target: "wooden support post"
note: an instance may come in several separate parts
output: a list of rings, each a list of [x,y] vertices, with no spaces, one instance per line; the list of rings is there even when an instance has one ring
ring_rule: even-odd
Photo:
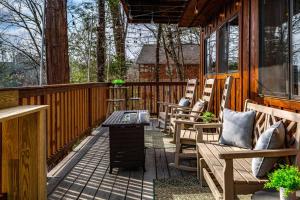
[[[67,1],[55,0],[47,0],[46,7],[46,27],[45,38],[46,50],[47,72],[47,84],[58,84],[69,83],[70,75],[69,65],[68,46],[67,18]]]
[[[223,172],[224,179],[223,184],[223,200],[233,200],[234,198],[234,191],[233,170],[233,160],[231,159],[226,159],[225,162],[225,164]]]

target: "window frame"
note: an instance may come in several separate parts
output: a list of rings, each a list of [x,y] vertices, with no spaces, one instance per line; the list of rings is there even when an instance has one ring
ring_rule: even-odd
[[[217,30],[214,31],[209,34],[209,35],[204,38],[204,47],[205,51],[204,55],[205,57],[204,62],[205,60],[204,67],[205,75],[214,75],[218,74],[218,65],[217,67],[218,59],[218,55],[217,51],[218,51],[217,45],[218,39],[218,35]],[[207,41],[211,38],[212,34],[215,34],[215,52],[216,50],[215,55],[216,53],[215,59],[216,71],[214,72],[208,72],[207,59],[208,52],[207,51]]]
[[[288,50],[288,54],[287,71],[288,69],[287,78],[288,84],[287,93],[289,93],[285,96],[283,95],[279,95],[282,93],[275,94],[277,93],[269,94],[264,94],[261,90],[260,86],[258,86],[257,91],[258,95],[262,97],[266,96],[268,97],[272,97],[290,100],[300,100],[300,92],[298,95],[294,93],[293,86],[294,88],[294,80],[295,80],[293,72],[293,37],[292,22],[294,6],[294,0],[288,0]],[[264,48],[264,31],[263,33],[264,26],[263,19],[265,16],[263,8],[263,1],[259,3],[259,50],[260,48],[259,55],[259,64],[258,69],[262,67],[263,67],[263,60],[264,52],[262,51]],[[259,78],[259,69],[258,71],[258,80]]]
[[[220,66],[220,50],[219,48],[217,49],[218,53],[218,63],[217,70],[218,74],[229,74],[238,73],[240,70],[240,54],[241,42],[240,19],[240,14],[238,13],[232,16],[218,27],[217,29],[218,35],[217,39],[218,45],[218,47],[220,47],[220,43],[219,38],[221,27],[222,29],[225,25],[227,28],[227,33],[229,34],[226,34],[228,42],[227,49],[227,67],[226,72],[219,72]],[[228,60],[229,56],[229,35],[230,34],[229,23],[231,22],[236,19],[238,20],[239,33],[238,44],[239,47],[238,52],[238,66],[236,70],[229,70],[229,62],[228,64],[229,58]]]
[[[205,55],[204,64],[204,69],[205,75],[217,75],[230,74],[239,73],[241,68],[241,62],[240,64],[241,58],[240,60],[241,52],[241,28],[240,19],[241,15],[240,12],[237,12],[234,14],[218,26],[216,28],[214,31],[210,32],[210,34],[205,37],[204,40],[204,57]],[[238,49],[238,66],[236,70],[229,70],[229,66],[227,66],[227,68],[226,72],[219,72],[220,52],[219,45],[220,47],[219,38],[220,30],[223,26],[227,25],[232,21],[236,19],[237,17],[239,30]],[[215,33],[216,35],[216,72],[210,73],[208,73],[207,68],[207,41],[211,36],[211,35]],[[229,38],[229,34],[227,34],[228,40]],[[228,47],[227,51],[228,53],[229,48],[229,44]],[[229,55],[227,54],[227,61],[228,59]]]

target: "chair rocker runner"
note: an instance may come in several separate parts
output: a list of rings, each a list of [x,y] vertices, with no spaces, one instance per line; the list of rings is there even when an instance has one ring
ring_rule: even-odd
[[[195,150],[190,153],[184,153],[183,150],[185,146],[194,146],[196,149],[196,143],[203,140],[203,132],[200,138],[196,129],[195,130],[195,125],[200,124],[205,128],[202,129],[209,130],[212,128],[216,128],[215,123],[207,123],[188,120],[183,120],[179,119],[174,121],[175,125],[176,148],[175,153],[175,163],[170,163],[169,166],[188,171],[197,171],[197,168],[184,165],[180,163],[181,159],[194,158],[198,157]],[[228,105],[231,88],[233,77],[228,76],[225,81],[224,88],[221,101],[219,116],[217,120],[219,122],[223,122],[223,111]],[[206,138],[207,141],[216,140],[215,137],[219,135],[217,134],[205,132]],[[184,129],[185,124],[186,125],[194,126],[192,128]],[[220,132],[219,128],[216,132]]]
[[[162,123],[163,125],[163,131],[166,131],[168,126],[171,113],[171,107],[169,106],[187,107],[189,107],[187,106],[181,106],[178,104],[171,103],[167,102],[158,102],[159,106],[158,125],[159,128]],[[198,80],[196,79],[189,79],[187,82],[187,84],[184,99],[187,99],[189,103],[189,106],[191,106],[192,105],[194,100],[195,92],[198,82]]]

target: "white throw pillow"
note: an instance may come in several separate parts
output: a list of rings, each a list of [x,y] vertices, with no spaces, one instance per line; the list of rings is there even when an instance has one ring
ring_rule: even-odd
[[[256,111],[239,112],[233,111],[225,108],[223,112],[223,127],[221,136],[219,142],[222,144],[234,146],[243,148],[252,149],[252,141],[253,129]]]
[[[191,122],[192,121],[196,121],[198,119],[195,117],[201,115],[197,112],[204,112],[206,110],[207,106],[207,104],[208,102],[204,100],[199,99],[195,104],[192,109],[192,111],[196,111],[195,112],[191,112],[191,115],[194,117],[190,117]]]
[[[282,122],[280,121],[274,124],[263,133],[260,136],[258,140],[254,149],[255,150],[278,149],[280,149],[284,147],[285,135],[285,128]],[[258,177],[262,177],[266,176],[269,171],[273,168],[276,163],[278,159],[279,158],[265,158],[262,157],[258,158],[253,158],[252,161],[252,171],[254,176]]]

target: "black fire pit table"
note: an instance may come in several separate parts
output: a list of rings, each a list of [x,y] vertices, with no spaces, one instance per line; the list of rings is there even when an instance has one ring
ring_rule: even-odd
[[[131,111],[116,111],[111,114],[102,125],[104,127],[109,127],[110,156],[110,172],[111,174],[114,167],[131,168],[138,167],[142,166],[145,172],[145,164],[144,141],[144,126],[150,125],[149,116],[149,112],[142,110],[133,110]]]

